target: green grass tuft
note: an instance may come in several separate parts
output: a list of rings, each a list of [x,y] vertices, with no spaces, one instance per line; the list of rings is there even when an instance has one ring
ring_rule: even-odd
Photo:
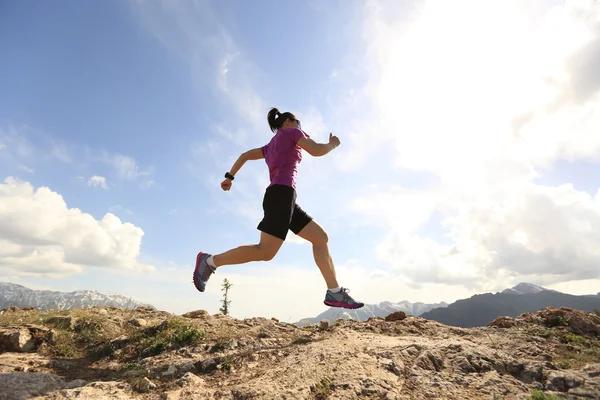
[[[530,398],[529,396],[528,400],[560,400],[560,399],[552,395],[545,394],[545,393],[537,389],[532,392]]]

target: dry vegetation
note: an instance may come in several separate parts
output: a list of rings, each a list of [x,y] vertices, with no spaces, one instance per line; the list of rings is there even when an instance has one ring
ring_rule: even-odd
[[[551,399],[566,393],[574,397],[578,389],[588,394],[600,387],[600,316],[572,310],[549,309],[517,318],[499,318],[487,327],[462,329],[410,316],[393,321],[378,318],[363,322],[339,320],[333,325],[299,327],[272,319],[258,318],[239,320],[223,315],[211,316],[201,310],[182,317],[145,308],[125,310],[104,307],[60,312],[15,309],[0,311],[0,330],[30,329],[36,342],[35,353],[14,357],[14,353],[0,354],[0,374],[15,371],[55,374],[66,383],[81,378],[89,384],[82,389],[91,391],[92,398],[110,390],[93,382],[103,381],[124,398],[187,398],[274,398],[367,398],[390,399],[459,398],[463,395],[472,398],[503,399],[522,394],[521,399]],[[68,390],[44,393],[46,400]],[[583,381],[570,376],[587,376]],[[588,378],[584,368],[592,368]]]

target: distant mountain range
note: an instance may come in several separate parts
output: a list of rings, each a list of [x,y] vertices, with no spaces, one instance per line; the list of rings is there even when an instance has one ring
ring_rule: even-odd
[[[44,290],[33,290],[20,285],[4,282],[0,282],[0,309],[11,306],[16,306],[21,308],[28,307],[33,307],[45,310],[67,310],[77,308],[89,308],[95,306],[110,306],[128,309],[135,308],[139,306],[155,307],[137,302],[130,298],[115,294],[103,294],[92,290],[88,290],[69,292],[64,292]]]
[[[451,326],[466,327],[484,326],[499,316],[506,316],[515,317],[525,312],[534,312],[549,306],[559,307],[563,306],[585,311],[592,312],[596,309],[600,310],[600,293],[577,296],[566,294],[529,283],[520,283],[515,286],[494,294],[490,293],[474,295],[470,298],[459,300],[449,305],[444,302],[434,304],[416,303],[405,301],[394,303],[387,301],[376,304],[368,304],[357,310],[351,310],[336,308],[330,308],[315,317],[304,318],[294,324],[298,325],[317,324],[322,320],[328,320],[332,322],[338,319],[350,319],[358,321],[365,321],[372,317],[384,317],[396,311],[402,311],[409,315],[437,321]]]
[[[458,300],[444,308],[437,308],[421,314],[422,318],[437,321],[447,325],[462,327],[470,327],[483,326],[500,316],[515,317],[526,312],[533,312],[549,306],[559,307],[563,306],[585,311],[592,312],[596,309],[600,309],[600,294],[578,296],[566,294],[528,283],[521,283],[514,287],[495,294],[490,293],[475,295],[467,299]]]
[[[296,325],[303,326],[307,324],[317,324],[322,320],[328,320],[332,322],[338,319],[350,319],[358,321],[365,321],[372,317],[384,317],[394,312],[401,311],[411,315],[418,316],[426,312],[435,308],[442,308],[447,307],[447,303],[426,304],[421,302],[411,303],[407,301],[396,303],[387,301],[377,304],[366,304],[361,308],[356,310],[352,310],[337,308],[329,308],[324,312],[313,318],[305,318],[295,323]]]

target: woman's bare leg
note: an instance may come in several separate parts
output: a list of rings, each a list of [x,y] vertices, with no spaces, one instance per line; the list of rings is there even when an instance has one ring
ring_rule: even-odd
[[[243,245],[220,254],[213,256],[213,261],[217,268],[226,265],[242,264],[253,261],[268,261],[274,258],[284,241],[281,239],[261,231],[260,241],[259,244],[251,245]]]
[[[333,262],[328,247],[328,236],[321,226],[312,219],[297,235],[312,243],[314,259],[322,274],[326,282],[328,289],[331,289],[339,287]]]

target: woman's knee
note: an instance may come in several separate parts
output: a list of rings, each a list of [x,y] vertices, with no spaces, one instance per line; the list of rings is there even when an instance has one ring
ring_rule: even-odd
[[[327,245],[329,239],[327,233],[323,230],[321,229],[318,233],[314,235],[313,239],[312,244],[316,246],[320,246]]]
[[[278,253],[279,247],[266,246],[262,245],[258,245],[260,257],[260,261],[271,261],[275,256]]]
[[[321,240],[323,244],[327,244],[329,240],[328,234],[324,231],[323,231]]]
[[[283,240],[277,237],[262,232],[260,242],[256,245],[259,250],[259,261],[269,261],[273,259],[278,252],[283,243]]]
[[[322,246],[327,244],[329,239],[327,234],[322,227],[313,220],[309,224],[298,233],[299,236],[310,242],[315,246]]]
[[[261,261],[270,261],[274,258],[277,253],[277,250],[269,249],[263,249],[261,252]]]

